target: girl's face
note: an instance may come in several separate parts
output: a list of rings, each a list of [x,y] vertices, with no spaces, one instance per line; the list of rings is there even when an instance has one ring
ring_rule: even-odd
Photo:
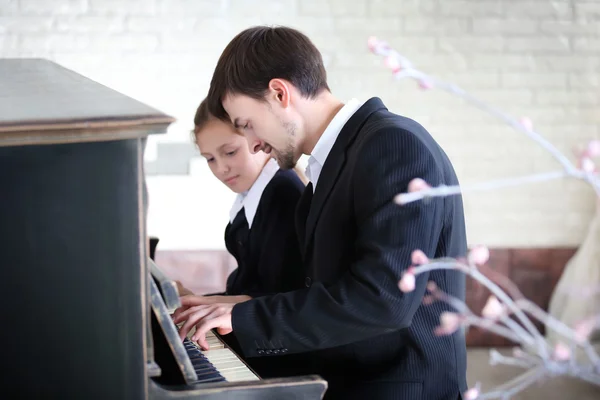
[[[206,160],[213,174],[235,193],[241,193],[249,190],[262,170],[269,156],[261,151],[255,154],[250,153],[247,140],[242,135],[238,134],[231,125],[216,119],[211,119],[196,135],[196,141],[202,155]]]

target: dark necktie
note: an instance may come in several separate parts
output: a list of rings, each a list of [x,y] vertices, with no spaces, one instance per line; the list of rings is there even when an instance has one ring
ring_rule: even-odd
[[[299,241],[302,249],[304,246],[305,235],[306,229],[306,222],[310,209],[312,199],[313,195],[313,186],[312,182],[309,182],[302,195],[298,203],[296,211],[296,224],[298,236]]]

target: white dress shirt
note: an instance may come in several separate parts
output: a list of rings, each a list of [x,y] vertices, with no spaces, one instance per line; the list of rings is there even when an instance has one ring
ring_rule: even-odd
[[[279,167],[275,159],[270,159],[264,167],[254,183],[248,191],[238,194],[230,211],[230,221],[232,224],[236,216],[243,207],[244,209],[245,216],[250,229],[254,218],[263,192],[266,187],[279,169]]]
[[[363,105],[356,99],[352,99],[342,107],[329,124],[317,142],[308,160],[308,164],[305,172],[308,178],[312,183],[314,192],[323,166],[341,130],[354,113]]]

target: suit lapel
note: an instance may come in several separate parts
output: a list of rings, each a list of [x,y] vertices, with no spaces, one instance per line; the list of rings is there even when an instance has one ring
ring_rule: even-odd
[[[307,252],[312,240],[312,235],[323,208],[329,195],[333,189],[344,164],[346,159],[345,150],[338,138],[325,162],[321,171],[306,220],[304,242],[304,251]]]
[[[304,228],[304,233],[302,237],[304,241],[303,249],[306,254],[312,241],[313,233],[324,206],[346,162],[346,152],[370,115],[376,111],[385,107],[379,98],[372,98],[363,104],[346,123],[340,132],[322,168],[312,200]]]

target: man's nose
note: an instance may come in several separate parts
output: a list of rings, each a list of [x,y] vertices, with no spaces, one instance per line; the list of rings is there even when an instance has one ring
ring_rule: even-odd
[[[264,142],[260,140],[256,137],[252,135],[246,135],[246,139],[247,139],[250,151],[254,154],[258,153],[260,151],[264,148]]]

